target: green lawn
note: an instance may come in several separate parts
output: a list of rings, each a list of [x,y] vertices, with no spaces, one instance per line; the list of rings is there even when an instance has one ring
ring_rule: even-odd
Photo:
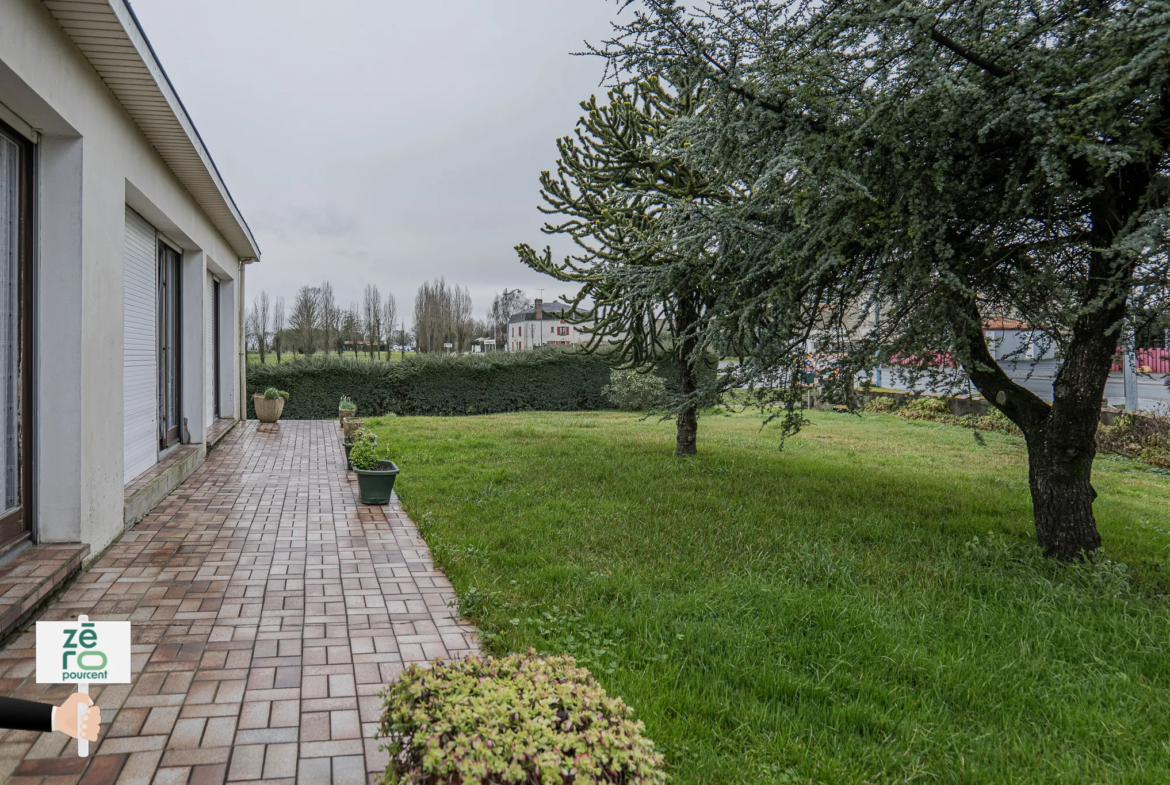
[[[356,354],[351,351],[346,351],[343,356],[348,359],[355,359],[367,361],[374,359],[385,361],[397,362],[403,359],[401,351],[388,353],[384,351],[376,353],[375,357],[371,358],[369,354],[364,352]],[[259,352],[247,352],[247,364],[260,364]],[[277,355],[271,352],[267,352],[264,364],[271,365],[277,364]],[[282,361],[287,362],[302,356],[293,352],[282,352]],[[411,357],[415,355],[414,351],[407,351],[404,356]]]
[[[683,461],[673,458],[673,424],[616,413],[535,413],[471,418],[391,418],[370,421],[402,470],[397,490],[461,596],[462,610],[485,630],[492,651],[570,652],[586,663],[609,691],[629,701],[667,757],[675,782],[1165,782],[1170,768],[1170,580],[1170,477],[1128,461],[1100,459],[1095,472],[1098,518],[1111,562],[1096,568],[1057,566],[1034,555],[1022,440],[992,433],[981,448],[967,430],[888,417],[812,414],[813,424],[778,452],[778,431],[756,415],[710,416],[700,421],[700,455]]]

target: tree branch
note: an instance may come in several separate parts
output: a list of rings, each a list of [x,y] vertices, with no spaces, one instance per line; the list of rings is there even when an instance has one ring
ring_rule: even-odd
[[[1003,78],[1009,75],[1008,71],[994,62],[965,47],[938,30],[936,26],[930,29],[930,38],[940,45],[998,78]]]

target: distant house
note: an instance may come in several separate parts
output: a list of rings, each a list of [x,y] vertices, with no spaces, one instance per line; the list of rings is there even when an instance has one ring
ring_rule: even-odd
[[[126,0],[5,0],[0,6],[0,342],[0,555],[30,543],[75,544],[72,553],[96,555],[199,466],[211,444],[246,414],[241,329],[245,265],[260,260],[257,243]]]
[[[592,322],[573,323],[563,318],[571,309],[569,305],[558,302],[545,304],[537,298],[533,310],[512,315],[508,324],[508,351],[525,351],[547,346],[569,346],[587,343],[591,337],[587,329],[592,326]]]

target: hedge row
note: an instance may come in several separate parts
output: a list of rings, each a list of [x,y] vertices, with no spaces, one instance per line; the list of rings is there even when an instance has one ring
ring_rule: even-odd
[[[611,406],[603,390],[610,380],[610,367],[599,357],[555,350],[477,355],[420,355],[395,363],[361,361],[326,355],[276,364],[247,366],[248,418],[255,418],[251,395],[272,386],[290,393],[282,416],[287,419],[325,419],[337,417],[340,397],[348,396],[357,403],[359,416],[374,416],[392,413],[403,415],[469,415],[534,410],[570,411],[603,409]]]

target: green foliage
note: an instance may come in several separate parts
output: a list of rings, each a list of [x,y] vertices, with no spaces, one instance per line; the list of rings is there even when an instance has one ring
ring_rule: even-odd
[[[657,375],[630,369],[614,369],[610,376],[610,382],[604,390],[612,404],[620,409],[630,411],[647,411],[661,408],[667,401],[666,385],[664,379]]]
[[[872,413],[892,414],[902,419],[935,422],[969,428],[976,430],[997,432],[1015,435],[1021,435],[1020,429],[998,409],[992,408],[984,415],[954,415],[945,399],[931,396],[924,396],[901,403],[894,397],[875,397],[865,407],[865,411]]]
[[[1170,576],[1166,564],[1170,546],[1170,477],[1129,459],[1101,455],[1093,468],[1099,520],[1108,550],[1091,563],[1068,565],[1041,558],[1031,536],[1027,454],[1022,437],[985,432],[983,448],[964,429],[890,417],[808,412],[809,425],[776,450],[780,429],[755,412],[705,419],[706,449],[684,462],[668,456],[674,425],[620,412],[524,413],[470,418],[398,418],[375,427],[412,471],[398,480],[402,500],[459,595],[459,612],[478,624],[490,653],[573,654],[611,694],[630,703],[669,765],[672,781],[689,785],[924,783],[1032,785],[1159,782],[1170,768],[1170,656]]]
[[[356,411],[356,403],[351,399],[345,396],[342,396],[338,409],[344,411]]]
[[[392,413],[403,415],[462,415],[531,410],[589,410],[609,407],[603,388],[609,383],[609,367],[602,358],[550,349],[532,352],[473,355],[421,355],[393,363],[364,362],[321,356],[270,365],[248,366],[248,387],[254,389],[278,385],[294,393],[284,411],[283,419],[329,419],[337,417],[336,403],[343,393],[357,402],[368,416]]]
[[[571,657],[539,657],[532,649],[527,654],[438,662],[425,669],[412,664],[383,694],[385,709],[376,738],[385,739],[391,762],[383,780],[390,785],[439,785],[445,783],[510,783],[536,785],[619,783],[626,785],[649,785],[666,783],[662,758],[643,734],[643,726],[620,699],[609,697],[588,671],[576,665]]]
[[[1097,445],[1100,450],[1138,459],[1146,463],[1163,468],[1170,468],[1170,417],[1126,412],[1117,416],[1113,426],[1100,426],[1097,433]]]
[[[360,469],[364,471],[371,471],[377,468],[379,459],[378,451],[373,440],[362,438],[355,441],[350,452],[350,464],[356,469]]]
[[[278,389],[274,387],[269,387],[263,391],[263,397],[267,400],[274,400],[278,398],[283,398],[287,401],[289,398],[289,393]]]

